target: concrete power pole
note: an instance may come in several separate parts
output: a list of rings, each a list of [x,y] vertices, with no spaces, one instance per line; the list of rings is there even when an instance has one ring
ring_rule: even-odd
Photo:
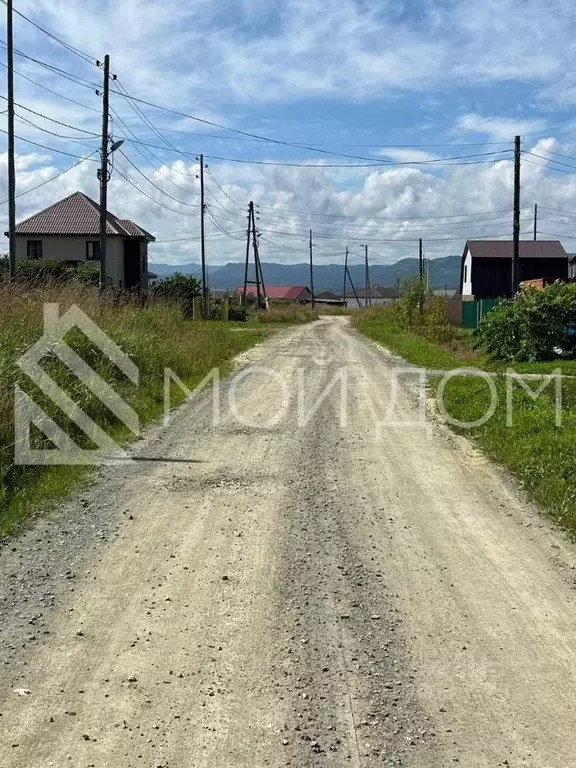
[[[100,215],[99,222],[100,260],[100,270],[99,285],[101,290],[105,288],[107,280],[107,255],[106,251],[107,241],[107,186],[109,178],[108,164],[109,142],[108,128],[109,116],[109,95],[110,61],[109,55],[105,55],[104,60],[103,97],[101,150],[101,166],[98,172],[98,176],[100,183]]]
[[[13,37],[13,5],[12,0],[7,0],[7,87],[8,109],[8,190],[9,216],[9,274],[12,279],[16,271],[16,243],[15,232],[16,226],[15,203],[16,188],[15,159],[14,114],[14,66],[13,58],[14,54]]]
[[[513,228],[513,247],[511,277],[511,294],[513,298],[518,291],[520,279],[519,260],[520,218],[520,197],[521,153],[521,137],[516,135],[514,145],[514,175]]]

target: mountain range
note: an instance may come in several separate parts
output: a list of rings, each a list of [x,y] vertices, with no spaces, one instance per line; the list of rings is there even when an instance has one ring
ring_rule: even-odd
[[[392,264],[371,264],[370,269],[370,284],[394,288],[397,281],[418,276],[419,267],[418,258],[406,258]],[[265,285],[310,285],[310,272],[308,263],[286,264],[263,262],[262,269]],[[459,286],[461,256],[449,256],[430,260],[429,286],[434,289],[455,289]],[[243,284],[244,278],[244,263],[232,262],[209,269],[209,282],[212,289],[231,290]],[[314,285],[315,293],[328,290],[341,293],[343,285],[343,264],[338,264],[314,265]],[[180,265],[160,264],[151,264],[151,270],[161,278],[175,273],[200,275],[200,265],[192,263]],[[349,266],[352,279],[357,288],[365,286],[364,264]]]

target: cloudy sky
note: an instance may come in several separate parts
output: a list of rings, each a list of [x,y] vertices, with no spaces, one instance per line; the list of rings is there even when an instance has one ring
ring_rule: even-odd
[[[72,52],[19,15],[15,20],[18,202],[18,220],[79,189],[96,198],[101,99],[95,92],[103,73],[90,59],[111,55],[113,135],[126,141],[117,155],[109,192],[109,209],[117,215],[133,219],[158,237],[150,252],[152,261],[177,264],[199,261],[198,153],[206,155],[208,257],[211,264],[243,260],[247,202],[258,202],[263,260],[295,263],[307,259],[307,230],[313,227],[317,261],[341,262],[346,244],[356,253],[368,242],[375,262],[386,263],[416,253],[420,236],[430,257],[460,253],[466,238],[512,235],[512,144],[515,133],[523,138],[522,187],[522,232],[531,237],[533,203],[540,204],[540,236],[561,235],[568,251],[576,251],[576,6],[567,0],[412,0],[406,3],[389,0],[125,0],[113,3],[102,0],[14,0],[17,11],[77,50]],[[2,188],[6,189],[6,136],[4,132],[0,168]],[[4,232],[7,215],[5,202],[0,210]]]

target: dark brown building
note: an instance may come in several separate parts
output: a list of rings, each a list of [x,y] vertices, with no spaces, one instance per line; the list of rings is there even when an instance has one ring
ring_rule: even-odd
[[[491,299],[512,297],[511,276],[513,249],[513,240],[501,241],[472,240],[467,242],[462,256],[460,284],[460,291],[463,299]],[[568,278],[568,255],[559,241],[520,241],[519,260],[519,281],[541,279],[546,283]]]

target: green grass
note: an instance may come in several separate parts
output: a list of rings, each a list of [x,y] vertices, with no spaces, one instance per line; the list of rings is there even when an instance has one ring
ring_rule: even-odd
[[[390,321],[374,320],[358,316],[355,320],[354,325],[357,330],[402,357],[409,362],[422,367],[445,370],[462,367],[464,363],[456,358],[449,350],[399,326]]]
[[[469,427],[451,425],[454,430],[471,437],[488,456],[511,471],[531,497],[557,522],[576,536],[576,379],[565,379],[562,384],[562,425],[556,426],[555,384],[550,383],[535,401],[515,383],[513,387],[512,425],[508,425],[506,405],[507,389],[505,376],[496,376],[497,406],[493,415],[485,424]],[[576,361],[552,361],[541,363],[521,363],[509,364],[488,359],[472,349],[472,332],[459,330],[450,345],[437,344],[395,324],[389,314],[383,313],[376,319],[359,314],[352,320],[357,329],[410,362],[431,369],[452,370],[462,367],[473,367],[499,374],[512,367],[518,373],[550,373],[559,368],[565,376],[576,376]],[[456,377],[448,382],[444,391],[443,401],[447,414],[460,422],[474,422],[482,418],[490,404],[490,391],[487,382],[477,377]],[[429,377],[430,388],[437,393],[440,377]],[[539,381],[528,381],[533,392],[543,384]]]
[[[465,429],[452,427],[474,439],[486,454],[512,471],[529,494],[552,518],[576,535],[576,381],[565,379],[563,385],[562,426],[556,426],[554,384],[550,385],[535,401],[514,384],[512,400],[512,426],[507,426],[506,405],[506,385],[502,377],[498,377],[496,384],[498,403],[493,416],[484,425]],[[471,422],[482,418],[490,404],[490,395],[487,383],[479,379],[459,377],[452,380],[446,385],[443,399],[447,414],[461,422]],[[439,381],[432,379],[431,385],[436,391]],[[531,389],[537,389],[540,383],[531,381]]]
[[[154,302],[143,308],[133,302],[110,297],[102,299],[94,290],[70,285],[33,288],[5,284],[0,290],[4,318],[0,330],[0,535],[12,532],[33,509],[45,509],[88,480],[89,469],[85,467],[49,467],[15,466],[13,460],[13,392],[15,383],[19,382],[57,423],[82,444],[89,445],[87,439],[18,371],[16,359],[42,335],[42,305],[44,301],[58,302],[62,313],[72,304],[78,304],[133,360],[140,371],[140,386],[136,388],[79,332],[72,332],[65,340],[137,411],[141,424],[151,422],[163,412],[164,369],[169,368],[192,390],[214,366],[224,373],[230,368],[233,357],[267,336],[267,328],[235,329],[233,323],[186,321],[177,307]],[[130,436],[127,431],[103,405],[54,357],[47,356],[43,366],[66,392],[101,426],[118,441],[127,441]],[[173,391],[173,404],[183,401],[184,393],[175,387]],[[37,446],[50,444],[44,439]]]

